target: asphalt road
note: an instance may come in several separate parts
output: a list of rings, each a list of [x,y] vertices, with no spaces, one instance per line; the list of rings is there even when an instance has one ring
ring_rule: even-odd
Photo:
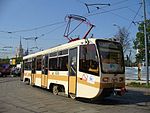
[[[121,97],[117,96],[112,96],[103,100],[100,101],[90,102],[84,99],[77,100],[73,100],[70,98],[63,96],[56,96],[51,93],[47,90],[42,89],[37,87],[33,87],[24,83],[18,78],[0,78],[0,113],[150,113],[150,89],[146,89],[136,88],[127,87],[128,91],[125,95]]]

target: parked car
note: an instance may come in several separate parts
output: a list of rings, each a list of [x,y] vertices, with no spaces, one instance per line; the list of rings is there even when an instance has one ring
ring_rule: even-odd
[[[0,67],[0,76],[3,77],[5,76],[10,75],[11,69],[9,64],[2,64]]]

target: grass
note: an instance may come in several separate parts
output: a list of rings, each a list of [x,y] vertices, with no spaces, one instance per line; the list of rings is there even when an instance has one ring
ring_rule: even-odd
[[[148,88],[150,88],[150,83],[148,86],[146,83],[134,82],[130,82],[132,83],[128,84],[128,86],[135,87]]]

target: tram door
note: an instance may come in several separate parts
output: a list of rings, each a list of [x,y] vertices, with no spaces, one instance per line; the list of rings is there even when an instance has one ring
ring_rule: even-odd
[[[36,68],[35,70],[36,66],[36,58],[33,58],[32,61],[32,67],[31,80],[31,85],[35,85],[35,76]]]
[[[47,88],[47,83],[48,85],[47,81],[48,83],[48,55],[44,55],[46,56],[43,56],[42,63],[42,70],[41,83],[41,87],[46,88]]]
[[[69,65],[68,63],[69,67],[69,75],[68,78],[69,76],[68,81],[69,79],[68,83],[69,91],[68,89],[69,95],[74,95],[75,97],[76,93],[76,89],[77,75],[77,48],[73,48],[75,49],[70,49],[69,52],[69,60],[68,58],[69,62],[68,61]]]

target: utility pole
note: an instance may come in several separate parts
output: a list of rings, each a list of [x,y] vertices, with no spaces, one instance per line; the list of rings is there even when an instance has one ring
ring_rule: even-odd
[[[148,63],[148,51],[149,53],[148,48],[148,41],[146,27],[147,27],[146,22],[146,9],[145,0],[142,0],[143,4],[143,8],[144,18],[144,31],[145,45],[145,58],[146,68],[147,76],[146,83],[148,87],[149,83],[149,69],[148,66],[149,68]]]

